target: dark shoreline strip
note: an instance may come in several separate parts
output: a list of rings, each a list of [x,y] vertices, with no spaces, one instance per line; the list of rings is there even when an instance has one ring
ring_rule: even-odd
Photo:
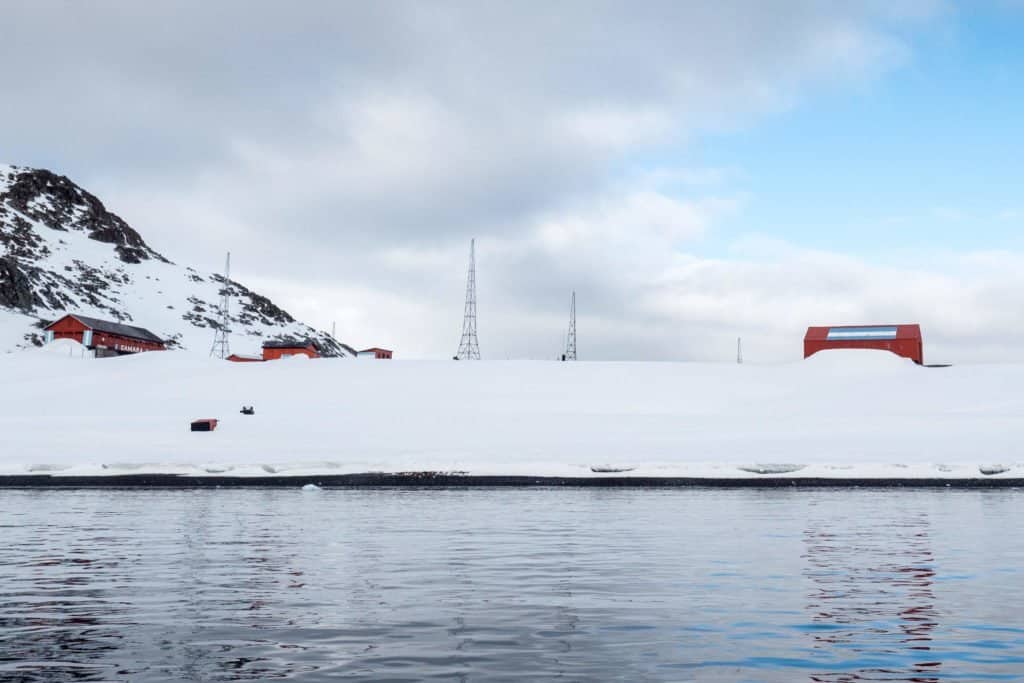
[[[852,479],[764,477],[736,478],[572,477],[486,476],[455,475],[430,472],[392,474],[374,473],[337,475],[244,477],[218,476],[194,477],[171,474],[135,474],[100,476],[52,476],[48,474],[14,475],[0,476],[0,488],[167,488],[190,489],[227,487],[236,488],[253,488],[298,487],[311,483],[324,487],[534,487],[705,488],[960,488],[980,489],[1024,487],[1024,478],[921,479],[891,479],[860,478]]]

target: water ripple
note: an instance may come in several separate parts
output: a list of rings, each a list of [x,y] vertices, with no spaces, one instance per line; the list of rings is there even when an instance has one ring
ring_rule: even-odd
[[[1024,556],[1020,491],[764,490],[395,489],[331,490],[306,497],[296,490],[7,490],[0,492],[0,592],[0,680],[13,682],[98,681],[417,680],[522,680],[875,681],[1020,680],[1024,671],[1024,602],[1016,582]]]

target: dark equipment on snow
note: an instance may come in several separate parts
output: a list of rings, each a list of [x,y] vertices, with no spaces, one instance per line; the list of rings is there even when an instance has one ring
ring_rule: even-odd
[[[218,419],[207,418],[209,419],[202,419],[191,421],[191,432],[204,432],[213,431],[216,427],[218,423]]]
[[[240,411],[241,414],[246,415],[253,415],[254,413],[254,407],[250,406],[243,406],[241,410]]]

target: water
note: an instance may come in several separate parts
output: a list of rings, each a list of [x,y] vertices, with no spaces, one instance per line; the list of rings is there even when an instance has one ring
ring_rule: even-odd
[[[1024,490],[901,490],[343,489],[305,492],[295,489],[202,490],[0,490],[0,681],[76,681],[380,680],[862,681],[1024,680],[1024,530]]]

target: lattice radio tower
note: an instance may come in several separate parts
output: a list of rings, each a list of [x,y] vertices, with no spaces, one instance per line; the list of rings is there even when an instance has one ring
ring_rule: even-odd
[[[455,360],[480,360],[480,354],[477,336],[477,315],[475,277],[475,239],[472,239],[470,247],[470,257],[468,270],[462,334]]]
[[[223,286],[220,291],[221,298],[219,308],[220,318],[209,356],[225,359],[230,355],[229,340],[229,322],[230,262],[230,252],[227,253],[224,275]]]
[[[573,290],[571,300],[570,319],[564,359],[571,361],[577,360],[576,337],[576,315],[575,292]]]

